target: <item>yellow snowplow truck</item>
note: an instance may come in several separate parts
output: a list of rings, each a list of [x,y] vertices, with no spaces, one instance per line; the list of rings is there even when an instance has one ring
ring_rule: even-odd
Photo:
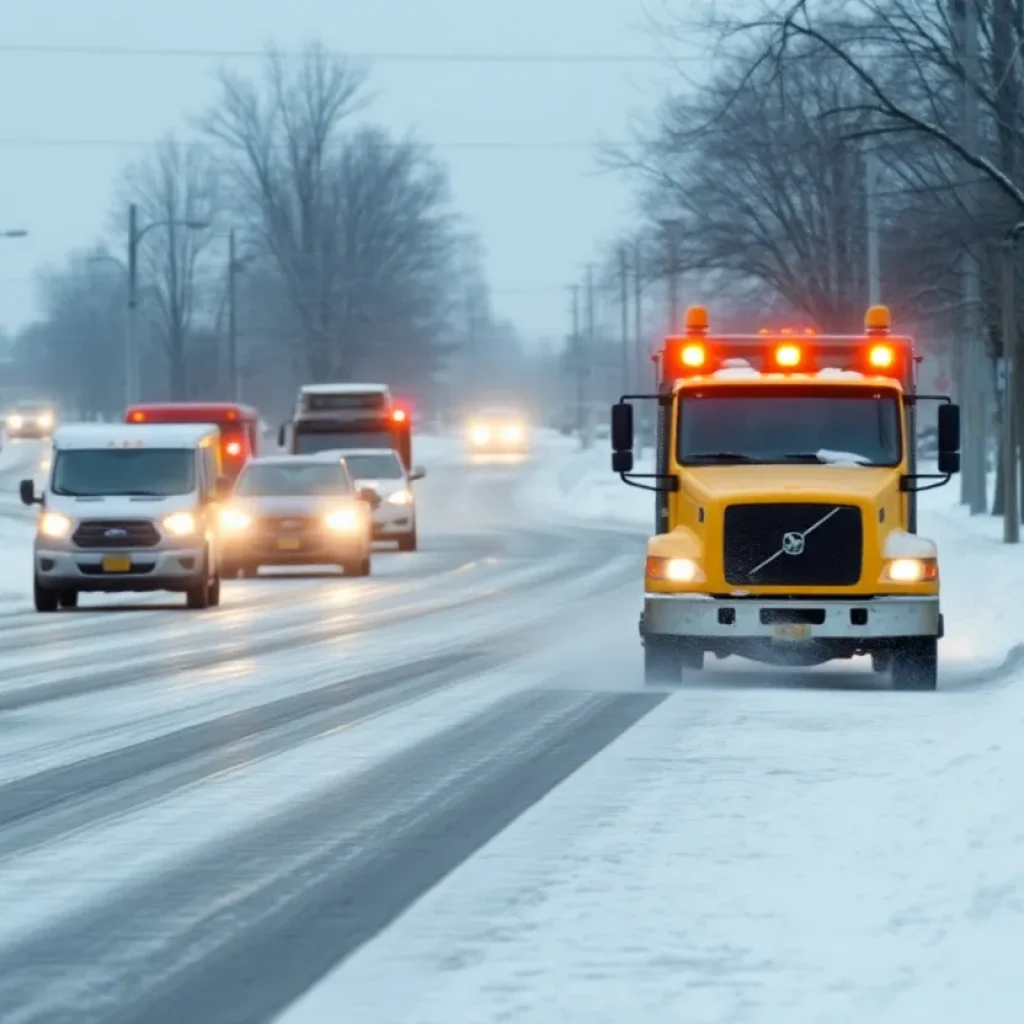
[[[856,655],[871,655],[875,672],[889,672],[895,689],[934,690],[937,683],[937,646],[943,634],[937,545],[917,534],[917,492],[945,485],[960,468],[960,409],[946,396],[916,394],[914,384],[916,362],[912,338],[892,335],[889,309],[878,305],[868,310],[862,335],[836,336],[782,332],[724,336],[710,333],[707,309],[696,305],[687,310],[685,334],[667,337],[660,358],[660,385],[655,395],[624,395],[611,411],[612,468],[626,483],[656,492],[656,532],[647,545],[644,606],[640,622],[647,684],[664,685],[703,667],[705,657],[736,655],[773,665],[811,666]],[[641,399],[659,403],[655,472],[634,473],[633,404]],[[937,472],[918,473],[915,448],[917,407],[923,401],[939,402]]]

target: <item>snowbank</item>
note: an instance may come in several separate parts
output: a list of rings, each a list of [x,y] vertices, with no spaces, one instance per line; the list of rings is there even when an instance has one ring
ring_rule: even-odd
[[[947,635],[942,645],[943,660],[949,670],[960,674],[1003,663],[1011,652],[1024,663],[1024,630],[1019,611],[1019,594],[1024,592],[1024,547],[1007,547],[1001,543],[1002,521],[989,515],[973,517],[959,503],[959,482],[955,480],[945,487],[919,494],[919,533],[939,544]],[[610,452],[606,442],[584,453],[569,445],[550,450],[525,480],[517,496],[524,512],[544,518],[577,521],[596,526],[630,527],[645,533],[653,529],[654,501],[652,493],[624,485],[610,469]],[[637,460],[636,473],[653,472],[653,459],[649,450],[645,458]]]

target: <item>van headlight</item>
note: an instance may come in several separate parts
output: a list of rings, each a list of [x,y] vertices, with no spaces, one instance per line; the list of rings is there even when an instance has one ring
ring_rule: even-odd
[[[703,574],[701,566],[697,560],[690,558],[678,558],[648,557],[646,563],[646,574],[648,578],[657,581],[673,583],[695,583],[703,580]]]
[[[54,417],[52,413],[44,412],[38,416],[38,425],[44,429],[48,429],[54,425]]]
[[[21,429],[24,425],[24,417],[19,414],[13,414],[8,417],[6,421],[8,428],[16,430]]]
[[[888,582],[909,584],[935,581],[938,577],[938,564],[936,558],[922,558],[904,557],[892,559],[887,562],[883,571],[883,579]]]
[[[246,513],[238,509],[230,508],[226,508],[221,513],[219,520],[221,526],[224,531],[234,533],[243,532],[251,525],[252,517]]]
[[[392,493],[387,498],[388,503],[400,506],[406,506],[412,504],[413,500],[413,496],[410,490],[406,488]]]
[[[72,520],[57,512],[49,511],[42,514],[38,523],[38,530],[41,535],[53,539],[64,539],[71,530]]]
[[[162,523],[163,527],[168,534],[175,537],[184,537],[194,535],[197,531],[197,521],[191,513],[176,513],[165,518]]]
[[[513,424],[505,427],[502,432],[502,438],[505,443],[519,443],[523,438],[523,428],[517,424]]]
[[[362,525],[362,520],[354,508],[343,508],[328,513],[325,517],[325,524],[330,530],[340,533],[355,533],[359,531]]]
[[[487,444],[490,440],[491,434],[489,427],[478,425],[472,428],[471,433],[471,438],[474,444],[481,445]]]

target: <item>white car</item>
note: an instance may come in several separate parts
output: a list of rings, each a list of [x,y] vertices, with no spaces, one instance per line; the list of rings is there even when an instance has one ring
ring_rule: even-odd
[[[390,449],[353,449],[340,452],[359,488],[371,488],[382,500],[373,513],[373,532],[375,540],[396,541],[400,551],[413,551],[417,549],[417,528],[416,505],[412,483],[425,477],[425,470],[420,467],[408,472],[397,453]]]

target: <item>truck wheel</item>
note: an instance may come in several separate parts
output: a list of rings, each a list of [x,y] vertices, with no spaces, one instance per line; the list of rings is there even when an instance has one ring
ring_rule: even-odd
[[[73,609],[77,607],[78,603],[78,590],[69,589],[61,592],[59,595],[59,607],[63,609]]]
[[[647,636],[644,643],[644,685],[676,685],[681,682],[684,660],[683,651],[675,643]]]
[[[56,591],[41,586],[37,577],[34,581],[34,604],[37,612],[44,613],[49,613],[56,612],[58,608],[58,595]]]
[[[398,550],[401,552],[411,552],[416,551],[418,544],[416,527],[407,535],[400,537],[398,541]]]
[[[892,663],[891,654],[887,651],[878,651],[871,654],[873,672],[880,674],[890,671]]]
[[[893,649],[891,657],[891,668],[893,688],[897,690],[934,691],[937,687],[937,637],[906,639]]]

